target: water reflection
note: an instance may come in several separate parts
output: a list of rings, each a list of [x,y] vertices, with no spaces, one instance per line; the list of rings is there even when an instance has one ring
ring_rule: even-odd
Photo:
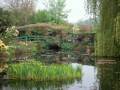
[[[75,81],[69,81],[55,82],[41,82],[35,81],[37,82],[33,81],[6,81],[8,82],[4,82],[4,85],[2,82],[2,86],[0,90],[64,90],[64,87],[65,89],[68,85],[73,83]]]
[[[33,81],[15,81],[9,80],[11,81],[6,81],[5,83],[5,81],[0,84],[1,88],[0,86],[0,90],[65,90],[70,87],[71,84],[71,86],[74,85],[76,82],[76,84],[81,81],[77,80],[66,81],[58,82],[41,82],[35,81],[37,82]]]
[[[96,74],[97,76],[97,68],[96,67],[84,65],[83,68],[84,68],[83,71],[82,84],[83,89],[81,90],[99,90],[97,79]]]
[[[104,60],[102,61],[100,61],[102,62],[97,64],[98,69],[98,73],[99,83],[100,90],[120,90],[120,61],[118,60],[113,60],[115,61],[111,60],[106,60],[108,61]]]
[[[120,90],[120,62],[118,59],[117,62],[114,58],[114,60],[105,60],[101,59],[103,60],[99,60],[95,63],[90,65],[91,64],[86,65],[86,63],[82,63],[82,72],[83,74],[81,79],[77,80],[66,81],[56,82],[55,81],[53,82],[47,81],[49,82],[42,82],[26,81],[18,81],[4,80],[0,80],[0,90]],[[71,65],[75,68],[76,67],[74,66],[79,64],[75,63]],[[88,64],[90,62],[89,60]]]
[[[42,82],[26,81],[13,81],[9,80],[11,81],[7,81],[5,82],[1,81],[0,86],[0,90],[94,90],[91,88],[95,87],[94,84],[95,86],[96,78],[94,77],[95,75],[94,76],[95,70],[94,72],[95,68],[94,66],[83,65],[82,68],[82,70],[83,74],[82,79],[76,80],[67,81],[57,82],[48,82],[50,81],[46,82]]]

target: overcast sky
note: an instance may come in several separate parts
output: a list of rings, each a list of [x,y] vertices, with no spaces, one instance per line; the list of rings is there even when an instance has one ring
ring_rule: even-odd
[[[89,14],[88,16],[86,9],[85,10],[86,6],[85,0],[66,0],[66,10],[71,10],[71,11],[68,15],[68,19],[67,20],[72,23],[75,23],[79,21],[79,20],[83,21],[81,20],[85,20],[89,18],[90,16]],[[47,1],[45,0],[38,0],[37,5],[37,10],[39,8],[40,9],[44,9],[45,8],[43,4],[43,2],[46,3],[43,1]],[[0,0],[1,1],[3,0]]]
[[[68,16],[68,21],[72,23],[75,23],[79,21],[80,20],[85,20],[89,18],[90,17],[87,13],[85,7],[86,9],[86,5],[85,0],[66,0],[66,9],[71,10],[71,11]],[[36,4],[38,4],[38,8],[40,8],[44,9],[44,7],[41,3],[40,4],[41,0],[38,1],[40,2]]]

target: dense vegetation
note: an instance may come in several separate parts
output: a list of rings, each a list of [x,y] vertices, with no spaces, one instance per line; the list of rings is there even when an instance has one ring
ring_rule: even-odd
[[[37,10],[36,12],[35,8],[36,9],[35,5],[37,1],[38,2],[37,0],[9,0],[3,0],[2,2],[4,3],[4,7],[3,7],[1,2],[0,9],[1,7],[0,11],[1,15],[0,16],[0,21],[5,24],[4,25],[8,26],[9,24],[12,25],[23,25],[33,23],[42,23],[40,22],[52,23],[61,24],[66,23],[65,19],[67,18],[68,13],[69,12],[64,10],[65,8],[65,0],[51,0],[45,1],[46,4],[45,5],[46,9],[42,10]],[[1,27],[3,27],[2,25]]]
[[[8,70],[8,76],[10,79],[14,79],[29,80],[39,80],[43,81],[54,80],[60,81],[63,80],[67,80],[75,78],[80,78],[81,74],[81,67],[79,66],[75,69],[70,65],[65,64],[64,66],[64,64],[60,65],[50,64],[52,65],[46,65],[41,63],[37,61],[28,61],[30,62],[26,62],[15,64],[10,64]]]
[[[97,42],[96,40],[96,55],[99,56],[109,56],[107,57],[111,56],[116,57],[120,56],[120,36],[119,38],[120,34],[120,0],[87,0],[88,4],[88,9],[90,13],[94,14],[95,17],[100,18],[100,27],[97,31],[96,38]]]
[[[51,23],[62,24],[66,23],[65,19],[67,18],[68,14],[68,12],[64,10],[65,8],[65,0],[47,0],[49,1],[44,3],[46,3],[46,9],[44,10],[40,10],[38,11],[34,14],[33,15],[31,18],[32,23],[39,23],[37,22],[41,23],[40,22],[44,23],[42,22]]]

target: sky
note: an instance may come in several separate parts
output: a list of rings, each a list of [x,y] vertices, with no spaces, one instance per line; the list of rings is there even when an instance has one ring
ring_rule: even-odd
[[[83,21],[90,18],[90,14],[89,16],[86,10],[86,5],[85,0],[66,0],[66,8],[64,9],[69,10],[70,10],[69,14],[68,15],[67,21],[71,23],[77,23],[79,21]],[[44,7],[43,3],[46,3],[44,2],[48,0],[38,0],[37,5],[36,3],[37,9],[45,9],[45,5]],[[0,0],[1,1],[3,0]]]
[[[68,15],[68,19],[67,17],[68,22],[73,23],[77,23],[79,21],[83,21],[89,18],[91,16],[89,15],[88,14],[86,10],[86,5],[85,0],[66,0],[66,10],[71,10]],[[43,4],[42,2],[41,4],[41,0],[39,0],[37,4],[37,8],[44,9],[45,8]]]

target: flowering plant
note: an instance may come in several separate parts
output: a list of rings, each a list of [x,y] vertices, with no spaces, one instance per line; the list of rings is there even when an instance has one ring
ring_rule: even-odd
[[[5,33],[4,34],[3,36],[2,34],[2,39],[5,43],[9,44],[8,43],[13,41],[15,37],[19,35],[19,31],[17,30],[15,26],[13,26],[11,27],[6,29]]]

